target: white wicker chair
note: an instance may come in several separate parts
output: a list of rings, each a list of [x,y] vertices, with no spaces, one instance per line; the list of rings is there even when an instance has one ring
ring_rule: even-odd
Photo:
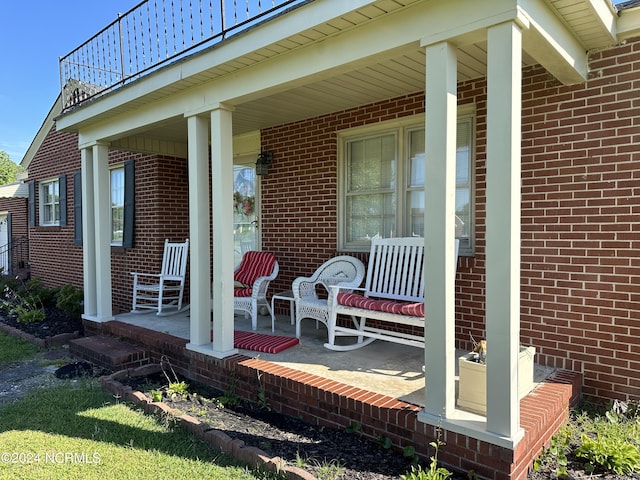
[[[322,287],[328,292],[330,286],[339,285],[347,288],[351,287],[356,288],[360,286],[365,274],[365,266],[360,260],[351,256],[339,256],[331,259],[322,264],[310,277],[300,277],[295,279],[292,285],[292,289],[295,302],[296,316],[296,337],[300,338],[300,324],[302,319],[309,318],[314,319],[327,325],[328,319],[328,307],[326,295],[318,296],[318,287]]]
[[[251,317],[252,321],[252,330],[257,330],[257,322],[258,308],[264,305],[271,315],[271,309],[266,298],[267,290],[271,281],[277,277],[279,270],[279,265],[274,255],[269,252],[248,251],[244,254],[240,264],[234,273],[234,279],[245,285],[244,287],[240,287],[234,288],[234,310],[239,311],[243,311],[246,317]]]

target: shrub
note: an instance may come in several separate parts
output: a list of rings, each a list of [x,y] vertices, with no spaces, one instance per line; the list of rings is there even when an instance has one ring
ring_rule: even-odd
[[[82,313],[83,303],[83,291],[69,284],[62,287],[58,292],[56,306],[60,309],[64,311],[68,319],[75,320],[79,319]]]
[[[20,298],[28,299],[27,301],[32,303],[35,302],[39,303],[43,307],[50,307],[55,305],[55,298],[59,289],[55,288],[48,288],[44,286],[40,278],[33,277],[16,289],[16,293]]]
[[[576,456],[586,460],[585,469],[589,474],[597,471],[608,472],[612,472],[619,475],[625,475],[637,471],[640,466],[640,454],[637,447],[620,437],[603,437],[599,436],[595,439],[583,434],[582,437],[582,444],[576,449]]]
[[[640,471],[640,420],[638,403],[626,403],[617,401],[607,410],[603,410],[602,406],[584,402],[579,410],[572,412],[569,423],[552,437],[549,448],[544,449],[533,465],[536,470],[543,468],[554,470],[557,478],[568,477],[567,467],[572,463],[582,463],[587,473],[595,473],[625,475],[634,474]]]
[[[28,324],[41,322],[45,320],[46,316],[44,311],[40,309],[36,309],[28,310],[30,309],[25,309],[17,314],[17,318],[20,323]]]

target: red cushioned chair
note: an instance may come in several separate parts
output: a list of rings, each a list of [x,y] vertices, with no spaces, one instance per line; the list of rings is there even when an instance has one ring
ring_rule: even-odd
[[[243,256],[239,266],[234,273],[234,280],[237,286],[234,289],[234,310],[244,311],[245,317],[251,316],[252,322],[252,330],[257,330],[257,314],[259,306],[265,306],[271,315],[271,309],[266,297],[267,290],[270,282],[276,278],[279,271],[278,263],[274,254],[269,252],[247,251]]]

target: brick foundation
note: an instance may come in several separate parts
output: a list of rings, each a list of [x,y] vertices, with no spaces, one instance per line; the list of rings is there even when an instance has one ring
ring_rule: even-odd
[[[193,380],[201,382],[223,391],[233,390],[237,395],[250,400],[257,399],[259,388],[263,388],[274,411],[301,418],[312,424],[341,429],[356,423],[362,424],[362,433],[374,442],[379,435],[389,437],[396,449],[412,445],[424,462],[434,453],[429,445],[437,436],[436,427],[418,421],[420,407],[383,395],[370,392],[335,381],[285,367],[257,358],[252,358],[239,354],[221,360],[185,349],[186,340],[116,321],[100,324],[86,322],[85,331],[122,338],[143,348],[147,353],[149,361],[157,363],[164,354],[168,357],[176,371]],[[521,401],[521,425],[526,433],[514,450],[497,446],[449,431],[442,431],[442,439],[446,444],[439,452],[439,461],[445,466],[462,474],[472,470],[481,478],[496,480],[521,480],[526,477],[534,459],[558,428],[566,422],[569,410],[580,398],[581,375],[577,373],[561,371],[552,376]]]

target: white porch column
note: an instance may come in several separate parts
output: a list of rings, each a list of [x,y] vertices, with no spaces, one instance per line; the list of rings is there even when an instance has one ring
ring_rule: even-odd
[[[507,22],[488,29],[488,60],[486,218],[486,332],[488,352],[487,357],[487,430],[515,441],[522,433],[519,428],[518,369],[520,297],[520,221],[521,199],[521,100],[522,34],[519,26],[512,22]]]
[[[97,320],[97,300],[96,277],[97,273],[96,264],[95,226],[94,195],[94,172],[93,151],[91,147],[81,149],[82,212],[83,246],[83,269],[84,307],[83,318],[91,320]]]
[[[213,355],[222,358],[238,352],[234,347],[233,274],[234,270],[233,213],[232,203],[233,195],[233,156],[232,111],[230,107],[221,104],[211,112],[212,193],[213,251],[213,280],[212,284],[213,302]]]
[[[211,261],[209,180],[209,125],[208,118],[194,115],[187,118],[188,130],[188,156],[189,190],[190,274],[190,341],[189,348],[195,345],[209,345],[211,328]]]
[[[113,320],[112,308],[111,247],[111,220],[110,197],[110,177],[108,165],[108,146],[101,144],[94,144],[93,150],[94,225],[95,229],[95,245],[96,291],[96,321],[102,322]]]
[[[454,263],[455,247],[455,182],[456,160],[457,96],[457,62],[455,45],[445,42],[426,47],[426,109],[425,120],[426,152],[425,181],[425,301],[426,307],[425,330],[425,413],[436,417],[449,417],[455,408],[455,267]]]

